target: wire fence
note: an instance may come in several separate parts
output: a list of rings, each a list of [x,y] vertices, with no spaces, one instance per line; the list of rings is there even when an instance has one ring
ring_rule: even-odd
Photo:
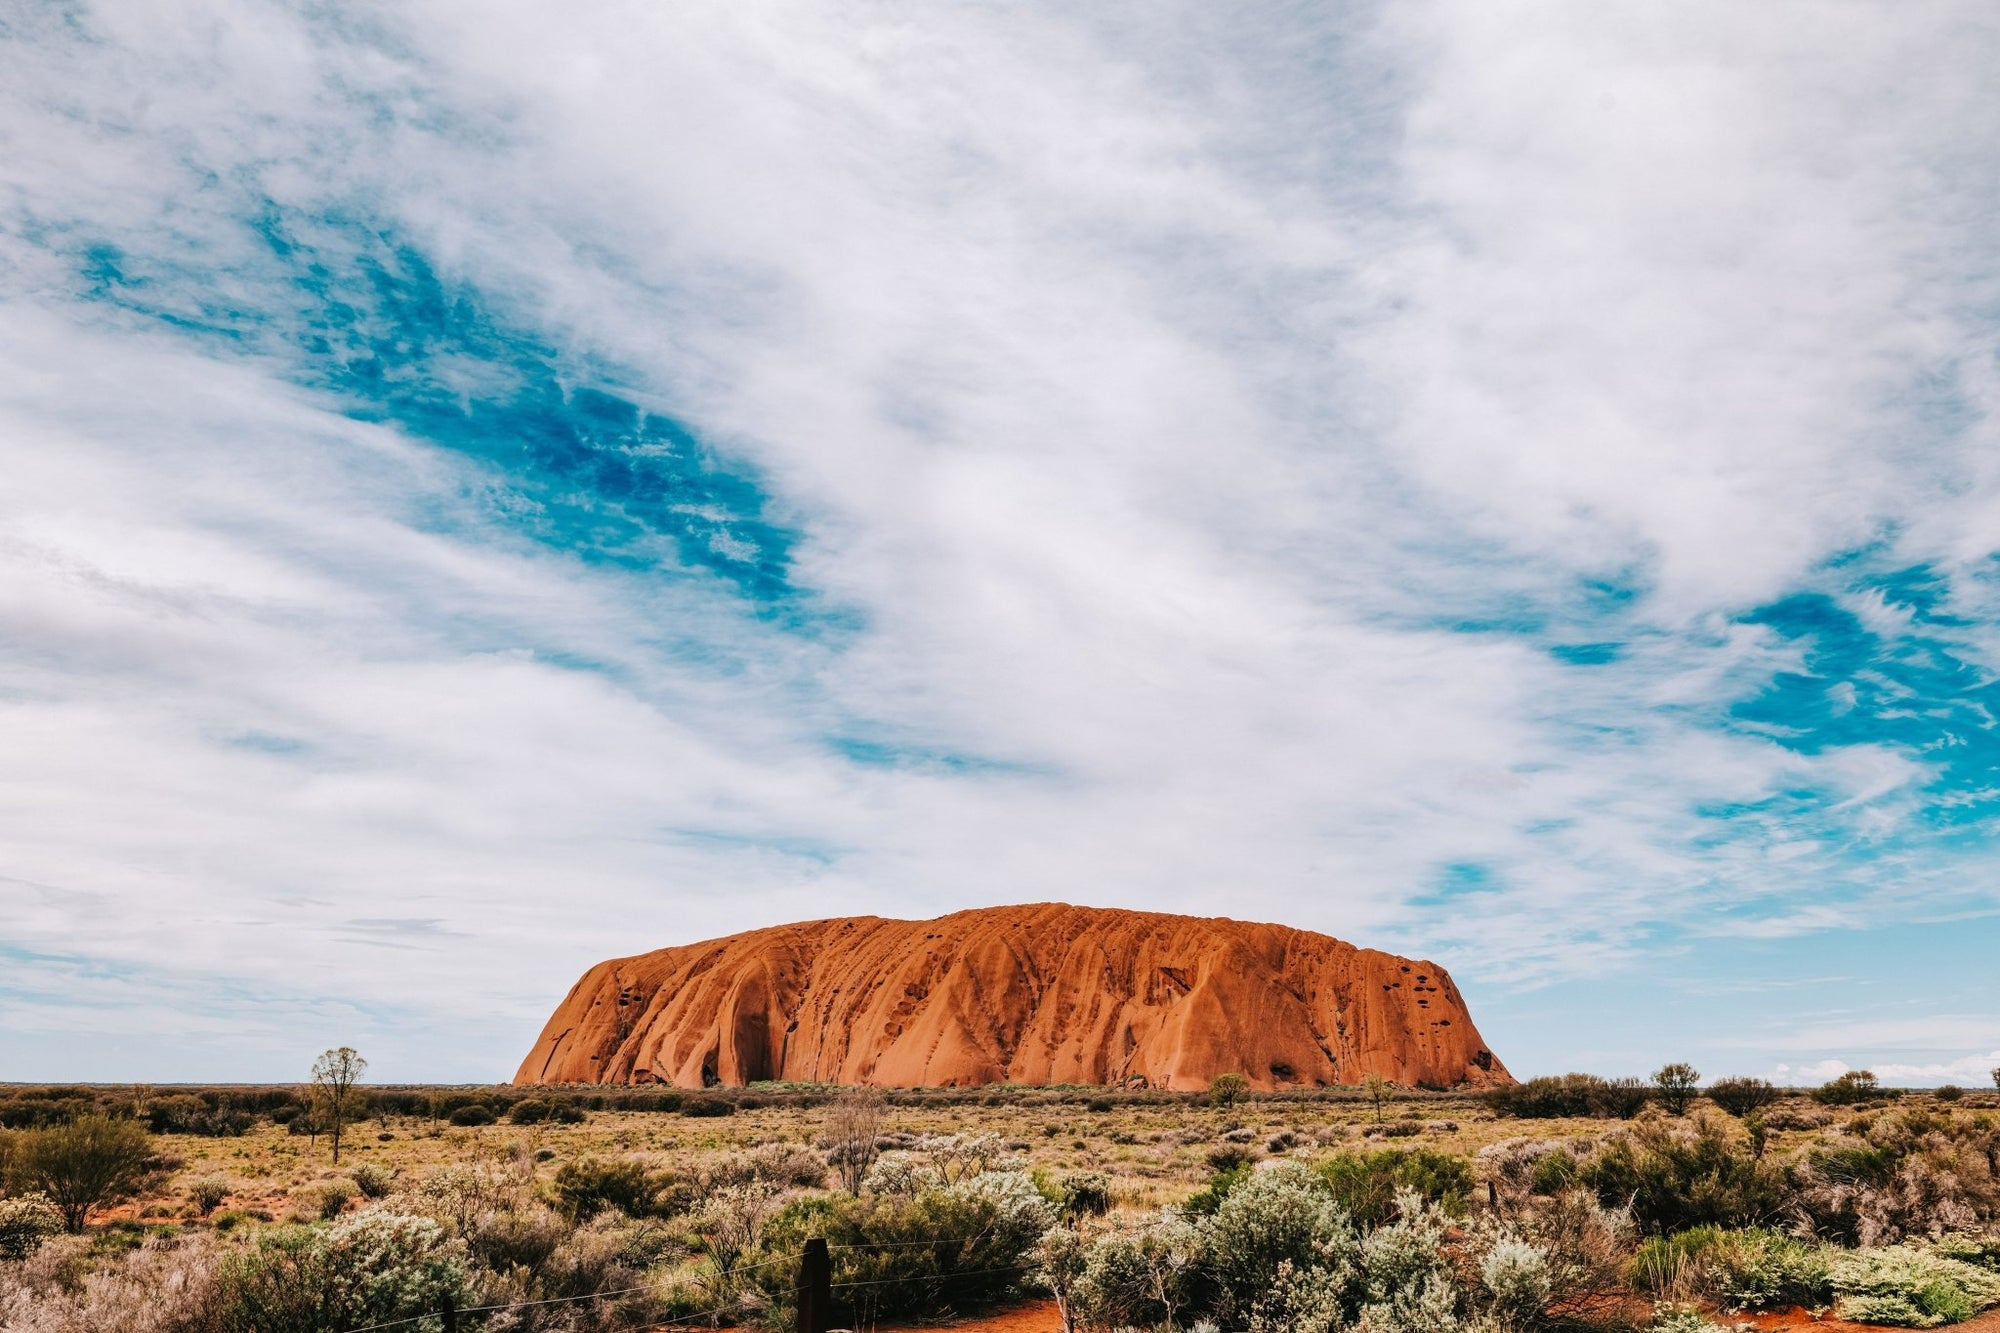
[[[501,1302],[476,1306],[452,1307],[447,1318],[610,1299],[647,1292],[675,1284],[674,1279],[662,1279],[630,1287],[568,1296]],[[395,1320],[358,1327],[347,1333],[370,1333],[404,1327],[440,1318],[444,1312],[433,1310]],[[724,1276],[732,1277],[753,1271],[785,1264],[795,1265],[800,1262],[799,1256],[785,1256],[754,1264],[731,1267]],[[738,1303],[733,1300],[711,1309],[688,1315],[673,1316],[676,1323],[683,1325],[734,1309]]]
[[[447,1330],[456,1329],[459,1317],[490,1315],[502,1312],[606,1300],[640,1294],[679,1284],[669,1277],[628,1287],[568,1296],[520,1300],[461,1307],[449,1304],[441,1309],[350,1329],[347,1333],[379,1333],[440,1319]],[[1032,1271],[1033,1265],[1015,1264],[976,1269],[956,1270],[914,1278],[907,1275],[872,1279],[825,1283],[825,1293],[902,1283],[947,1280]],[[877,1251],[966,1246],[984,1238],[986,1231],[971,1234],[892,1242],[827,1244],[824,1248],[831,1252]],[[740,1298],[733,1299],[699,1312],[672,1315],[664,1321],[650,1317],[625,1327],[635,1330],[644,1327],[662,1331],[701,1327],[703,1321],[743,1309]],[[716,1275],[728,1281],[745,1274],[782,1265],[802,1265],[804,1253],[727,1268]]]

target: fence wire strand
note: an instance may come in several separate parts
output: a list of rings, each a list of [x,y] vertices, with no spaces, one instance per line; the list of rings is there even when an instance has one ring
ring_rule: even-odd
[[[670,1284],[672,1280],[663,1279],[631,1287],[572,1296],[504,1302],[459,1308],[455,1312],[460,1315],[487,1314],[502,1311],[607,1299],[649,1291]],[[434,1310],[396,1320],[358,1327],[348,1333],[370,1333],[407,1326],[427,1320],[441,1317],[441,1312]],[[723,1276],[730,1277],[781,1264],[794,1264],[800,1261],[798,1256],[785,1256],[730,1269]],[[732,1308],[736,1303],[732,1302],[689,1316],[681,1317],[682,1321],[705,1318]]]

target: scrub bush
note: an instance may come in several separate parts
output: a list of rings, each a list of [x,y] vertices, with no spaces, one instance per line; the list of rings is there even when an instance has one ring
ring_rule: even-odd
[[[1836,1255],[1831,1264],[1831,1284],[1838,1297],[1836,1310],[1841,1319],[1922,1329],[1961,1321],[1984,1309],[2000,1303],[2000,1274],[1942,1255],[1922,1244],[1907,1244],[1894,1247],[1862,1250]]]
[[[1732,1227],[1758,1226],[1779,1218],[1790,1199],[1781,1172],[1757,1159],[1723,1121],[1704,1115],[1690,1124],[1644,1123],[1625,1136],[1611,1140],[1579,1167],[1578,1180],[1596,1191],[1603,1204],[1628,1207],[1640,1230],[1650,1234],[1668,1233],[1704,1223]]]
[[[1025,1174],[1000,1170],[906,1192],[824,1195],[798,1199],[775,1212],[761,1227],[761,1257],[789,1259],[799,1253],[808,1236],[823,1235],[831,1246],[834,1284],[862,1284],[836,1290],[836,1300],[859,1327],[885,1318],[990,1303],[1019,1287],[1033,1269],[1032,1256],[1045,1235],[1056,1225],[1056,1211]],[[792,1270],[782,1263],[758,1270],[754,1280],[781,1312],[794,1300]]]
[[[48,1240],[65,1230],[63,1213],[43,1195],[31,1194],[23,1197],[0,1199],[0,1260],[18,1260],[26,1258]]]
[[[1667,1236],[1649,1237],[1638,1249],[1632,1263],[1632,1283],[1639,1290],[1665,1296],[1701,1295],[1733,1309],[1747,1310],[1824,1305],[1832,1298],[1828,1253],[1821,1247],[1769,1229],[1730,1230],[1705,1224]]]
[[[139,1123],[95,1115],[15,1135],[9,1151],[9,1177],[17,1190],[42,1194],[62,1213],[67,1231],[81,1233],[91,1210],[129,1196],[145,1179],[152,1150],[148,1133]]]
[[[350,1173],[356,1187],[362,1195],[372,1200],[386,1197],[392,1188],[395,1177],[394,1171],[377,1163],[365,1162],[355,1166]]]
[[[1398,1193],[1411,1190],[1427,1202],[1439,1204],[1454,1213],[1462,1213],[1474,1181],[1471,1163],[1462,1156],[1421,1148],[1406,1150],[1387,1148],[1370,1153],[1339,1152],[1315,1164],[1312,1170],[1329,1185],[1335,1202],[1359,1225],[1365,1228],[1387,1224],[1396,1214]]]
[[[463,1303],[468,1283],[461,1253],[436,1220],[372,1209],[324,1229],[282,1228],[264,1234],[253,1249],[225,1258],[216,1273],[221,1333],[318,1333],[322,1330],[402,1320],[434,1314],[447,1295]]]
[[[1860,1070],[1844,1073],[1824,1084],[1812,1094],[1816,1100],[1829,1105],[1851,1105],[1880,1096],[1883,1092],[1873,1071]]]
[[[231,1191],[231,1184],[227,1178],[219,1176],[206,1176],[193,1181],[189,1185],[189,1199],[204,1218],[214,1212],[221,1204]]]
[[[1631,1119],[1648,1103],[1648,1088],[1636,1079],[1605,1079],[1595,1075],[1572,1073],[1563,1075],[1537,1077],[1512,1087],[1496,1088],[1483,1095],[1489,1107],[1497,1116],[1525,1118],[1585,1117]]]
[[[685,1210],[693,1200],[693,1189],[673,1174],[654,1171],[643,1161],[633,1158],[607,1159],[590,1156],[562,1165],[556,1172],[551,1187],[555,1208],[572,1222],[583,1222],[610,1208],[632,1217],[668,1216]]]
[[[1779,1090],[1765,1079],[1737,1077],[1718,1080],[1707,1089],[1709,1099],[1728,1114],[1741,1118],[1763,1109],[1779,1099]]]
[[[1479,1271],[1482,1284],[1488,1294],[1490,1312],[1502,1328],[1526,1328],[1541,1321],[1555,1291],[1549,1251],[1509,1231],[1495,1240],[1481,1260]]]

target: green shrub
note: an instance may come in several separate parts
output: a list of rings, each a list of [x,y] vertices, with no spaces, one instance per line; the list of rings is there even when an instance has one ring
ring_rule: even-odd
[[[1641,1243],[1632,1259],[1630,1277],[1632,1285],[1641,1292],[1663,1295],[1685,1291],[1691,1287],[1706,1268],[1711,1253],[1727,1233],[1723,1228],[1709,1224],[1692,1227],[1674,1234],[1650,1236]]]
[[[1085,1173],[1065,1177],[1045,1193],[1057,1207],[1061,1220],[1073,1223],[1086,1217],[1103,1216],[1109,1212],[1112,1203],[1109,1181],[1102,1174]]]
[[[1386,1224],[1395,1215],[1397,1195],[1410,1190],[1426,1201],[1442,1205],[1450,1212],[1461,1213],[1475,1181],[1470,1162],[1462,1156],[1421,1148],[1407,1150],[1387,1148],[1370,1153],[1339,1152],[1314,1165],[1314,1171],[1330,1188],[1335,1202],[1359,1225],[1367,1229]]]
[[[43,1194],[62,1213],[67,1231],[80,1234],[92,1209],[130,1195],[144,1179],[152,1145],[147,1131],[137,1122],[90,1115],[62,1124],[18,1133],[11,1146],[9,1176],[18,1191]]]
[[[1229,1190],[1212,1215],[1203,1222],[1204,1266],[1217,1286],[1213,1307],[1224,1323],[1239,1324],[1262,1304],[1270,1303],[1281,1277],[1339,1264],[1340,1257],[1355,1258],[1361,1245],[1357,1234],[1324,1178],[1299,1166],[1285,1164],[1268,1171],[1255,1172]]]
[[[1226,1327],[1247,1327],[1255,1333],[1327,1333],[1357,1327],[1388,1333],[1436,1333],[1461,1326],[1466,1301],[1445,1243],[1452,1222],[1438,1207],[1407,1191],[1397,1201],[1395,1221],[1364,1234],[1355,1229],[1323,1180],[1309,1171],[1284,1166],[1257,1174],[1232,1191],[1213,1216],[1200,1222],[1202,1267],[1209,1281],[1203,1312]]]
[[[1604,1205],[1629,1207],[1636,1225],[1645,1233],[1670,1233],[1706,1223],[1729,1227],[1759,1226],[1778,1217],[1790,1199],[1782,1174],[1757,1158],[1713,1117],[1703,1117],[1693,1127],[1646,1125],[1605,1145],[1578,1169],[1578,1180],[1595,1191]]]
[[[1162,1216],[1144,1225],[1110,1232],[1085,1248],[1068,1232],[1060,1233],[1067,1244],[1044,1245],[1043,1270],[1053,1287],[1060,1279],[1060,1267],[1050,1251],[1078,1250],[1069,1294],[1071,1311],[1078,1320],[1094,1328],[1179,1327],[1179,1313],[1199,1299],[1204,1237],[1199,1227],[1178,1217]]]
[[[1770,1105],[1779,1098],[1779,1090],[1765,1079],[1736,1077],[1716,1081],[1707,1090],[1708,1097],[1722,1110],[1739,1118],[1745,1117]]]
[[[480,1102],[457,1107],[448,1116],[449,1124],[460,1127],[480,1127],[495,1123],[495,1116],[490,1108]]]
[[[1578,1166],[1575,1158],[1565,1149],[1558,1148],[1543,1155],[1535,1162],[1530,1174],[1529,1184],[1531,1193],[1542,1196],[1556,1196],[1572,1186],[1576,1179]]]
[[[1211,1081],[1208,1092],[1211,1103],[1224,1108],[1231,1107],[1249,1091],[1248,1079],[1243,1074],[1230,1072],[1216,1075]],[[1996,1072],[1996,1083],[2000,1083],[2000,1072]]]
[[[1987,1307],[2000,1303],[2000,1275],[1942,1254],[1923,1244],[1908,1244],[1891,1247],[1838,1254],[1831,1263],[1831,1284],[1838,1297],[1836,1311],[1841,1318],[1860,1322],[1922,1328],[1960,1322]]]
[[[1193,1216],[1205,1216],[1212,1215],[1231,1191],[1250,1176],[1252,1168],[1247,1163],[1216,1173],[1204,1188],[1193,1195],[1182,1204],[1182,1211]]]
[[[1480,1260],[1480,1280],[1488,1295],[1489,1307],[1499,1328],[1525,1328],[1542,1324],[1555,1288],[1549,1249],[1512,1234],[1503,1234]]]
[[[254,1118],[250,1115],[222,1104],[215,1093],[205,1095],[177,1094],[153,1098],[146,1105],[144,1117],[149,1129],[156,1134],[172,1133],[216,1137],[244,1135],[253,1126]]]
[[[1205,1163],[1213,1170],[1219,1173],[1227,1173],[1254,1163],[1259,1155],[1257,1149],[1249,1144],[1226,1141],[1211,1148],[1204,1156]]]
[[[586,1220],[611,1207],[635,1218],[656,1213],[675,1179],[650,1170],[646,1164],[633,1158],[609,1159],[588,1156],[558,1168],[551,1186],[556,1208],[574,1223]]]
[[[1031,1272],[1030,1256],[1056,1221],[1056,1211],[1024,1174],[991,1172],[910,1194],[828,1195],[793,1201],[762,1227],[762,1257],[796,1256],[808,1236],[823,1235],[831,1245],[836,1304],[859,1327],[893,1316],[934,1312],[993,1302],[1019,1287]],[[758,1270],[756,1280],[780,1311],[790,1306],[794,1276],[786,1264]]]
[[[1631,1283],[1641,1291],[1664,1295],[1697,1291],[1730,1308],[1749,1310],[1824,1305],[1832,1298],[1827,1253],[1823,1248],[1770,1229],[1729,1230],[1706,1223],[1673,1234],[1648,1237],[1637,1250],[1631,1265]]]
[[[1814,1307],[1825,1305],[1832,1297],[1829,1253],[1824,1247],[1768,1228],[1734,1232],[1711,1256],[1718,1297],[1734,1308],[1748,1310],[1775,1309],[1796,1305]]]
[[[538,1098],[529,1097],[517,1102],[509,1109],[508,1118],[511,1123],[529,1125],[541,1123],[549,1118],[550,1108],[548,1103]]]

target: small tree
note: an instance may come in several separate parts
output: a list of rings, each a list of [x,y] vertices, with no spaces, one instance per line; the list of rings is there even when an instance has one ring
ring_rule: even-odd
[[[822,1139],[829,1161],[838,1172],[844,1189],[851,1194],[859,1194],[861,1180],[877,1156],[877,1141],[881,1134],[886,1114],[886,1103],[878,1090],[856,1087],[843,1092],[829,1107]]]
[[[316,1101],[324,1114],[325,1128],[331,1140],[333,1164],[338,1164],[342,1132],[346,1123],[359,1118],[359,1103],[363,1098],[355,1086],[368,1064],[353,1048],[344,1046],[323,1052],[312,1067],[312,1082]]]
[[[1249,1085],[1246,1077],[1239,1073],[1228,1072],[1216,1075],[1212,1080],[1208,1091],[1212,1104],[1225,1109],[1232,1107],[1248,1090]]]
[[[43,1194],[60,1212],[68,1232],[81,1233],[93,1208],[124,1198],[136,1190],[143,1179],[151,1149],[149,1133],[135,1121],[87,1115],[65,1124],[20,1134],[9,1170],[17,1189]]]
[[[1380,1124],[1383,1120],[1383,1106],[1390,1093],[1391,1085],[1387,1079],[1376,1073],[1371,1073],[1364,1080],[1363,1087],[1373,1106],[1376,1123]]]
[[[2000,1067],[1996,1067],[1990,1071],[1992,1079],[1995,1085],[1996,1089],[2000,1089]]]
[[[1879,1081],[1871,1070],[1858,1070],[1844,1073],[1824,1084],[1812,1094],[1815,1098],[1825,1104],[1838,1105],[1849,1105],[1875,1097],[1880,1091]]]
[[[1683,1062],[1665,1064],[1652,1075],[1659,1099],[1671,1115],[1679,1116],[1684,1114],[1697,1095],[1700,1078],[1699,1072],[1691,1065]]]

